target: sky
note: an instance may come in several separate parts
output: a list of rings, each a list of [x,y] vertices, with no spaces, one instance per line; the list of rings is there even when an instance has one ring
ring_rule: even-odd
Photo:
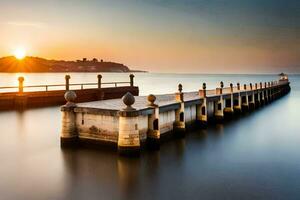
[[[12,55],[16,48],[26,48],[28,55],[61,60],[76,60],[86,57],[90,59],[95,58],[123,63],[133,69],[147,70],[153,72],[198,73],[275,73],[283,71],[289,73],[300,73],[300,1],[296,0],[96,0],[25,0],[0,0],[0,57]]]

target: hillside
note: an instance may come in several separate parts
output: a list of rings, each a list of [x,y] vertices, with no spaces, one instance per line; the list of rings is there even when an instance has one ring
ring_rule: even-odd
[[[130,72],[130,69],[126,66],[122,64],[118,63],[110,62],[102,61],[104,60],[98,61],[97,59],[89,60],[86,59],[74,61],[54,60],[48,60],[43,58],[33,57],[26,57],[20,61],[13,56],[6,57],[0,58],[0,72],[16,73],[17,72]]]

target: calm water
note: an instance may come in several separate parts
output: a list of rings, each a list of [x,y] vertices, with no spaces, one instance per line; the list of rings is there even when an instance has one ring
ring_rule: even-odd
[[[0,199],[104,199],[300,199],[300,125],[299,121],[300,101],[300,76],[291,76],[292,90],[290,94],[256,112],[246,115],[228,123],[214,127],[210,127],[206,130],[197,130],[189,133],[185,139],[170,141],[162,145],[160,151],[144,151],[140,158],[127,158],[119,157],[116,152],[86,149],[70,150],[61,150],[59,138],[60,126],[60,112],[58,107],[28,110],[21,113],[13,111],[0,113],[1,130],[0,151]],[[205,81],[211,89],[222,80],[227,84],[231,81],[245,83],[260,81],[268,81],[278,77],[274,76],[246,75],[193,75],[159,74],[136,74],[136,85],[140,85],[141,95],[175,92],[178,82],[182,83],[185,91],[197,90]],[[34,84],[63,82],[64,74],[32,74],[25,76],[27,84]],[[72,74],[72,82],[96,82],[96,74],[78,74]],[[121,81],[128,80],[128,74],[103,74],[103,81]],[[0,85],[15,85],[17,75],[1,74],[0,79]]]

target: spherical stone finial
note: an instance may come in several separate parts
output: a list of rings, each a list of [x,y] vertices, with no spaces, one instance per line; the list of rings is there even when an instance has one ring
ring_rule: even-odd
[[[18,78],[18,80],[19,82],[23,82],[24,80],[24,76],[23,78],[22,76]]]
[[[202,85],[203,90],[206,90],[206,83],[203,83],[203,87]]]
[[[136,110],[131,106],[135,103],[135,99],[133,95],[129,92],[127,92],[122,98],[123,103],[127,106],[124,110],[130,111],[131,110]]]
[[[75,100],[77,97],[76,93],[73,91],[70,90],[66,92],[64,96],[64,97],[67,102],[67,103],[66,105],[70,106],[74,106],[75,104],[75,102],[74,104]]]
[[[244,88],[246,91],[247,86],[248,85],[244,84]]]
[[[240,86],[240,83],[237,83],[237,86]]]
[[[178,90],[181,94],[182,92],[182,88],[183,90],[182,84],[179,84],[178,86]]]
[[[156,99],[156,96],[152,94],[150,94],[150,96],[149,94],[147,98],[148,102],[149,107],[150,106],[154,106],[155,104],[154,103]]]
[[[66,80],[71,78],[70,75],[66,75],[65,78]]]
[[[101,79],[102,77],[101,73],[100,75],[99,73],[97,76],[98,79]]]
[[[231,89],[233,86],[233,84],[231,82],[230,85]]]
[[[134,74],[130,74],[130,76],[129,74],[130,78],[134,78],[135,77]]]
[[[220,83],[220,87],[223,88],[224,86],[224,84],[222,80]]]

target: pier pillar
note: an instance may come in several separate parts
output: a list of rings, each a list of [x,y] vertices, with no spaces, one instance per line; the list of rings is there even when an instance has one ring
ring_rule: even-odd
[[[261,81],[260,83],[260,97],[261,105],[263,106],[265,103],[265,98],[263,86]]]
[[[126,106],[127,107],[123,109],[118,112],[119,116],[119,125],[118,146],[118,151],[119,153],[124,155],[133,154],[139,154],[140,150],[140,140],[139,133],[138,120],[139,112],[134,108],[131,106],[134,104],[135,100],[134,96],[130,93],[128,91],[122,98],[123,102]]]
[[[101,89],[101,87],[102,75],[100,73],[98,76],[97,74],[98,84],[98,89]]]
[[[258,84],[256,82],[255,84],[255,106],[256,108],[260,107],[261,104],[260,99],[260,92],[258,88]]]
[[[265,104],[268,104],[269,99],[268,98],[268,93],[267,82],[265,82],[264,85],[264,100]]]
[[[67,91],[64,96],[67,102],[64,106],[61,107],[62,117],[62,125],[61,134],[60,139],[61,137],[61,147],[68,147],[76,145],[78,141],[78,134],[76,124],[76,115],[74,111],[74,110],[77,106],[74,102],[76,98],[77,97],[75,92],[73,91]]]
[[[19,84],[18,89],[19,87],[19,93],[23,93],[24,83],[24,79],[25,81],[24,77],[19,77],[18,80]]]
[[[15,98],[15,108],[19,110],[22,110],[26,108],[27,106],[27,100],[28,98],[26,94],[25,95],[23,90],[24,86],[24,79],[25,81],[24,77],[19,77],[18,80],[19,84],[18,89],[19,87],[19,91]]]
[[[234,105],[234,112],[239,113],[241,113],[242,109],[242,99],[240,91],[240,83],[237,83],[237,85],[238,97],[235,98],[233,103]]]
[[[275,100],[275,92],[274,83],[272,80],[271,85],[271,97],[272,101]]]
[[[130,86],[133,87],[134,85],[134,77],[136,77],[132,74],[129,75],[130,79]]]
[[[207,126],[208,119],[207,112],[207,107],[206,90],[206,83],[203,83],[202,90],[199,90],[199,94],[200,98],[203,98],[203,103],[199,105],[197,105],[196,110],[197,108],[196,114],[197,112],[197,120],[200,124],[200,126],[205,127]]]
[[[65,78],[66,85],[65,83],[65,85],[66,89],[65,87],[66,91],[69,91],[70,87],[69,86],[69,81],[71,77],[69,76],[71,75],[66,75]]]
[[[249,102],[248,93],[246,92],[243,94],[245,95],[241,97],[242,103],[242,111],[245,112],[243,111],[248,111],[249,109]],[[248,91],[247,90],[247,86],[248,85],[244,84],[244,91]]]
[[[250,83],[250,87],[251,93],[252,94],[248,95],[249,105],[249,110],[254,110],[255,108],[255,95],[253,89],[252,83]]]
[[[223,92],[224,83],[221,80],[220,84],[220,88],[216,88],[216,94],[219,95],[220,95],[219,100],[215,101],[214,104],[214,115],[216,122],[222,122],[224,118],[224,105],[223,94],[222,96]]]
[[[233,113],[234,113],[233,98],[233,85],[234,84],[230,83],[230,97],[229,99],[225,99],[225,103],[224,114],[227,116],[232,117]]]
[[[156,99],[157,98],[153,95],[151,94],[147,96],[148,103],[148,107],[153,108],[154,112],[152,114],[148,115],[148,124],[147,141],[148,145],[150,148],[159,149],[160,145],[160,137],[159,118],[159,107],[158,105],[154,103]]]
[[[179,108],[175,110],[175,121],[173,125],[175,135],[181,137],[185,135],[185,121],[184,110],[185,112],[184,105],[184,94],[182,91],[182,86],[180,83],[178,86],[178,91],[179,92],[175,93],[175,99],[179,104]]]
[[[270,103],[272,99],[271,98],[271,84],[272,83],[268,82],[268,87],[267,91],[268,95],[268,99],[269,103]]]

